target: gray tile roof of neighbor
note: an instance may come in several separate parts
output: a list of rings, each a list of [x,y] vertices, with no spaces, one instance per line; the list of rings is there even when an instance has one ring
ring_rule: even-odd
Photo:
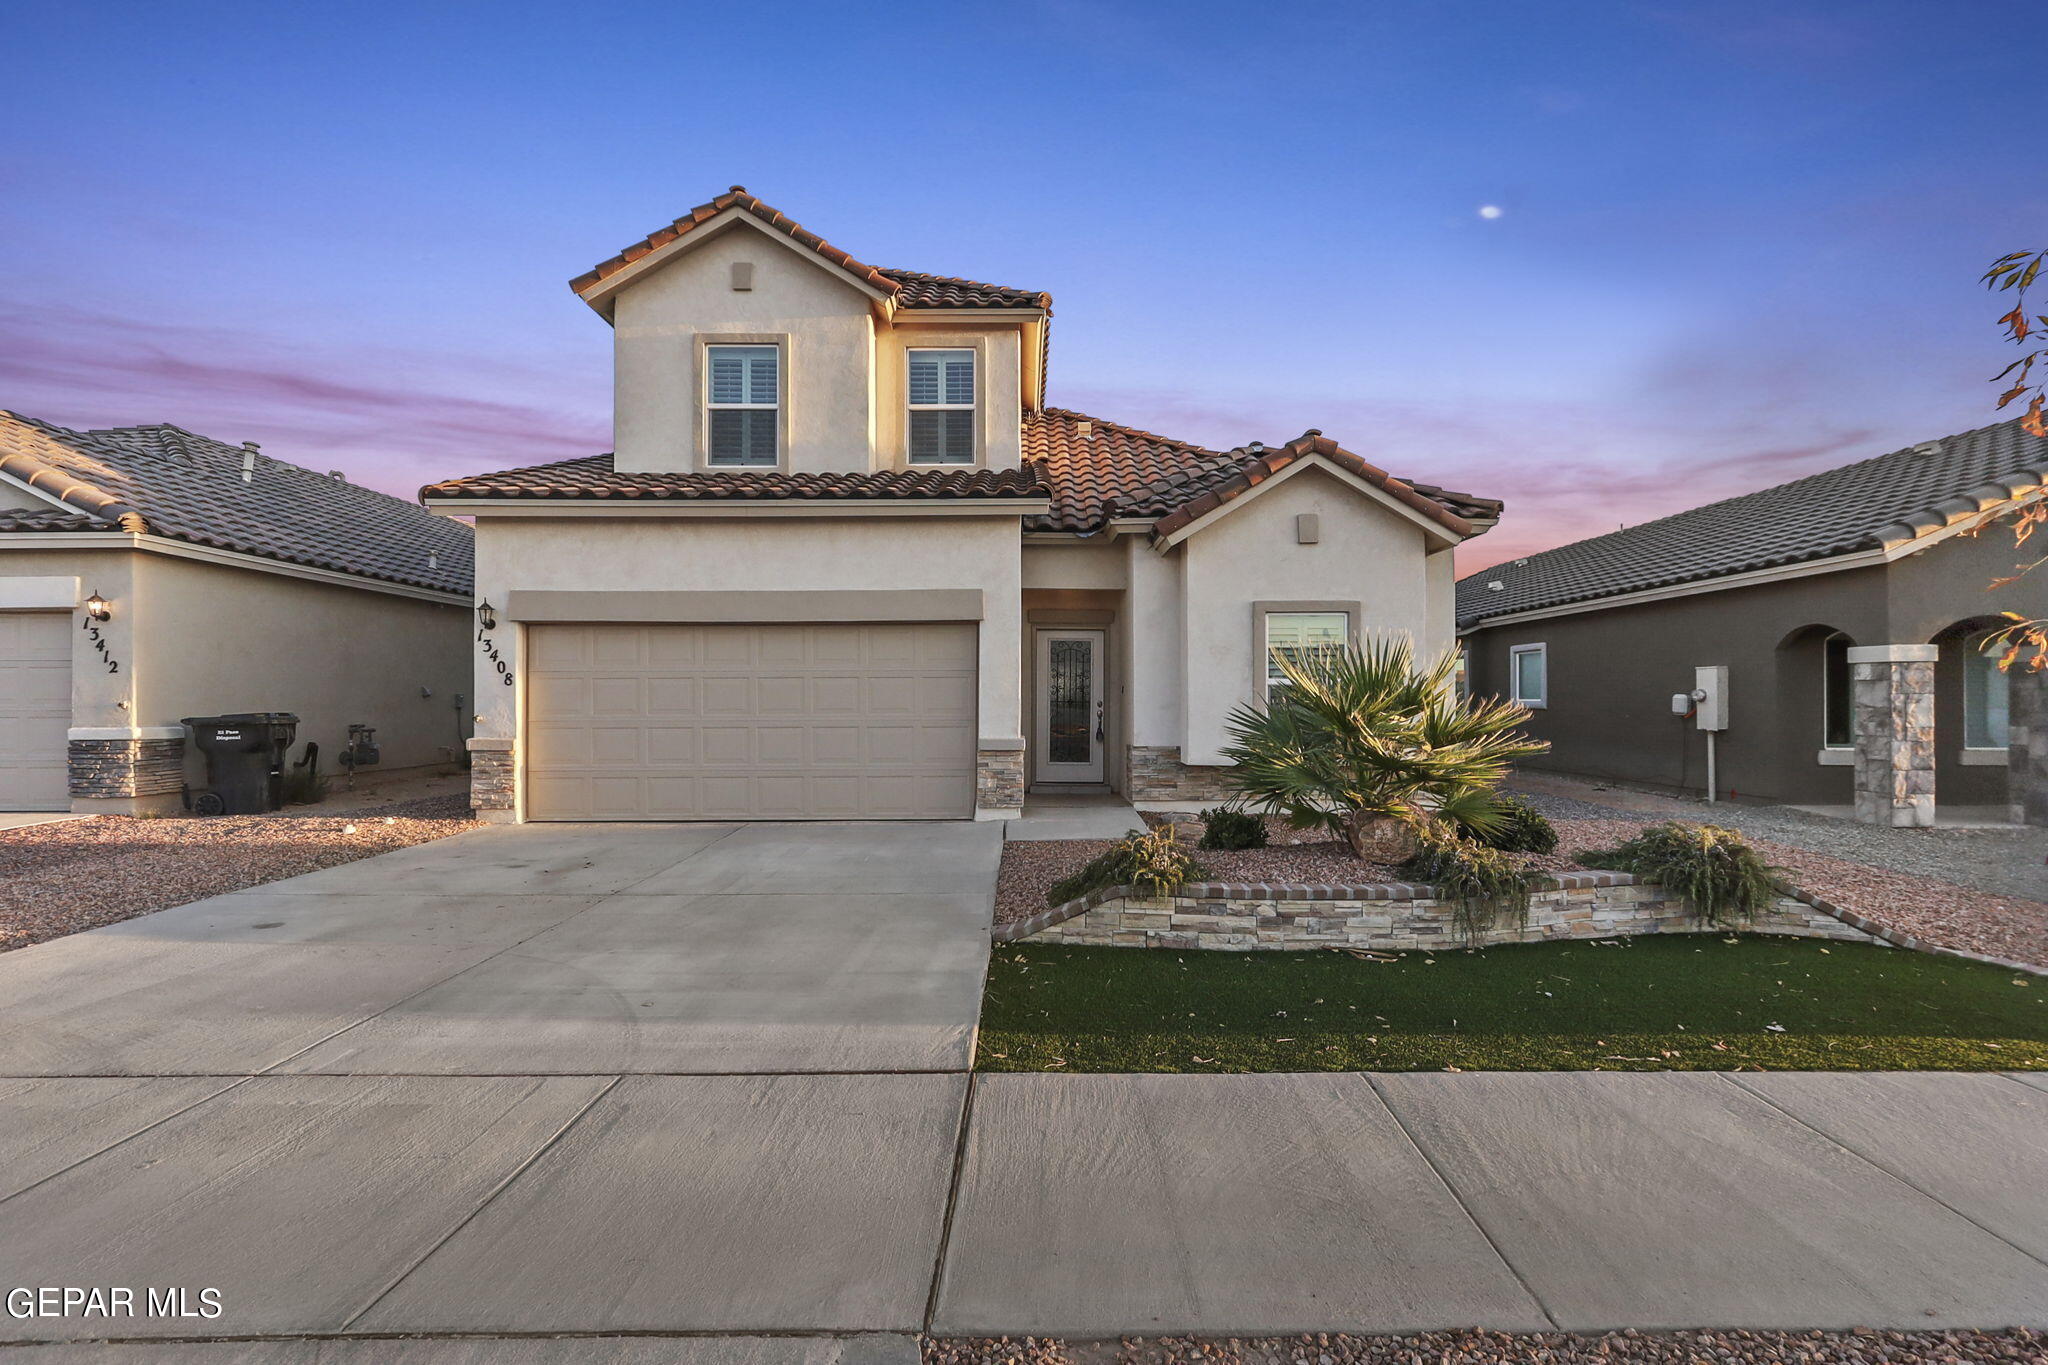
[[[1473,625],[1503,615],[1560,606],[1900,544],[2037,488],[2048,480],[2048,441],[2025,434],[2015,419],[1876,457],[1491,567],[1460,580],[1457,599],[1459,625]]]
[[[466,595],[471,592],[474,566],[473,532],[468,525],[428,513],[416,504],[258,453],[251,480],[242,480],[245,450],[168,424],[76,431],[0,410],[0,471],[66,503],[77,512],[0,512],[0,532],[139,532],[372,579]]]

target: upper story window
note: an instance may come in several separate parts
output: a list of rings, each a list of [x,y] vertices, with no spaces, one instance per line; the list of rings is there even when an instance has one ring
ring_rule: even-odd
[[[776,346],[748,345],[716,345],[707,347],[708,464],[715,466],[752,467],[778,465],[780,424],[779,351]]]
[[[1301,664],[1322,652],[1342,649],[1350,640],[1349,613],[1341,611],[1321,612],[1269,612],[1265,615],[1266,677],[1268,693],[1288,683],[1280,660],[1285,659]]]
[[[1509,665],[1511,700],[1533,710],[1547,707],[1547,645],[1539,643],[1514,646],[1509,653]]]
[[[976,391],[975,352],[967,349],[913,349],[908,352],[909,461],[914,464],[971,464],[976,462]]]
[[[2009,676],[1998,668],[1998,661],[2006,649],[2002,644],[1992,642],[1964,654],[1962,663],[1963,681],[1964,743],[1965,748],[2002,749],[2009,744]]]

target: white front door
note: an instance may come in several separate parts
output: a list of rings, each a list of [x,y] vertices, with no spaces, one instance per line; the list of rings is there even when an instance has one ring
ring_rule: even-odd
[[[1099,783],[1104,781],[1104,633],[1099,630],[1044,629],[1037,633],[1037,671],[1038,685],[1034,780],[1043,783]]]

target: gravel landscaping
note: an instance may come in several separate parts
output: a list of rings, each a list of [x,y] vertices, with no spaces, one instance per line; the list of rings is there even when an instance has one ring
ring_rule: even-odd
[[[1622,810],[1549,793],[1523,793],[1523,798],[1550,818],[1560,831],[1560,852],[1612,845],[1642,824],[1673,818],[1721,824],[1741,830],[1769,863],[1784,869],[1791,883],[1826,901],[1931,944],[2037,965],[2048,965],[2048,904],[2005,889],[2025,880],[2037,897],[2048,892],[2039,877],[2019,878],[2019,856],[2039,860],[2048,843],[2039,830],[1888,830],[1779,808],[1670,802],[1671,813]],[[1988,854],[1983,864],[1974,864],[1962,849]],[[1927,869],[1966,878],[1948,881]],[[1920,856],[1920,871],[1909,867]]]
[[[1632,1330],[1602,1335],[1518,1334],[1476,1331],[1430,1332],[1397,1336],[1365,1336],[1331,1333],[1249,1338],[1127,1338],[1116,1341],[1069,1342],[1050,1338],[922,1339],[924,1365],[1508,1365],[1522,1361],[1556,1365],[1884,1365],[2040,1361],[2048,1351],[2048,1340],[2029,1330],[1908,1332],[1859,1330],[1786,1332],[1737,1330],[1649,1333]]]
[[[353,812],[248,816],[148,818],[105,816],[0,831],[0,951],[11,950],[213,896],[424,843],[476,828],[465,795],[426,798]]]

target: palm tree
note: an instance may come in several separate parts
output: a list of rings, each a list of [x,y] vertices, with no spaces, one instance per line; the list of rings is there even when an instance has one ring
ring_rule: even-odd
[[[1359,647],[1332,647],[1295,656],[1274,652],[1287,682],[1274,688],[1265,706],[1239,705],[1226,720],[1231,742],[1223,749],[1241,805],[1286,816],[1296,828],[1328,828],[1367,860],[1398,860],[1414,847],[1415,835],[1438,820],[1484,833],[1497,822],[1492,796],[1514,762],[1546,751],[1549,746],[1516,730],[1529,712],[1513,703],[1462,699],[1453,688],[1457,657],[1450,653],[1418,672],[1411,643],[1404,637],[1379,637]]]

